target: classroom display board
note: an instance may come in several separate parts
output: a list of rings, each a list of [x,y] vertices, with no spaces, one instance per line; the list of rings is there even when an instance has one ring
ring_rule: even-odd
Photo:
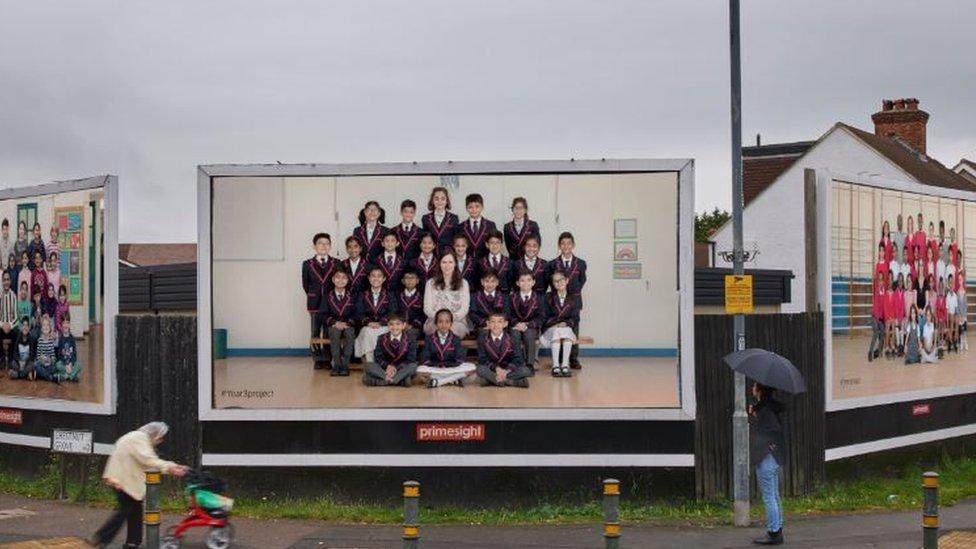
[[[100,249],[103,243],[116,249],[116,179],[110,175],[33,187],[0,190],[0,217],[6,226],[0,236],[0,270],[4,279],[0,293],[9,293],[14,309],[0,308],[0,324],[9,324],[14,336],[11,360],[0,379],[0,406],[19,409],[36,409],[107,414],[114,409],[113,388],[114,322],[105,322],[117,311],[117,270],[102,268],[101,259],[117,262],[117,251]],[[104,287],[112,299],[90,289]],[[89,261],[89,253],[98,259],[94,262]]]
[[[341,166],[337,174],[266,175],[260,172],[201,178],[201,257],[211,258],[200,277],[209,282],[200,311],[212,321],[213,339],[202,343],[213,353],[201,357],[201,369],[209,368],[202,382],[202,409],[231,417],[243,410],[263,410],[277,417],[300,417],[288,411],[348,410],[365,419],[397,410],[477,409],[486,411],[545,410],[682,409],[682,360],[692,351],[679,330],[683,310],[691,311],[691,287],[684,294],[679,281],[679,240],[686,237],[675,220],[692,197],[689,180],[682,188],[677,171],[625,173],[494,173],[487,171],[408,173],[371,174],[368,165],[362,174]],[[309,278],[314,282],[320,252],[330,257],[323,265],[338,265],[357,253],[347,244],[354,235],[365,257],[372,246],[359,217],[369,205],[382,211],[380,232],[402,227],[405,217],[439,240],[432,244],[436,269],[445,256],[463,260],[467,303],[451,328],[461,348],[458,363],[471,367],[446,386],[430,387],[441,372],[425,372],[423,366],[434,367],[434,326],[421,319],[406,336],[416,342],[418,370],[401,384],[368,382],[367,375],[390,334],[366,338],[364,328],[388,328],[385,316],[373,325],[366,294],[371,295],[368,270],[353,289],[357,318],[350,320],[352,356],[347,376],[335,375],[345,362],[340,345],[338,365],[333,362],[332,341],[315,324],[334,320],[334,307],[310,298]],[[531,354],[524,342],[510,337],[518,325],[510,306],[517,281],[511,277],[522,250],[508,247],[518,236],[504,225],[513,221],[513,203],[528,205],[527,219],[538,228],[538,284],[531,290],[541,308],[546,302],[566,306],[552,286],[553,260],[561,256],[578,286],[570,299],[580,319],[571,332],[581,368],[553,376],[553,323],[539,315],[538,354]],[[487,349],[483,334],[481,359],[477,351],[484,324],[476,324],[477,299],[504,295],[503,347],[511,341],[526,367],[536,366],[519,384],[495,383],[485,372]],[[466,222],[473,213],[498,228],[501,287],[486,295],[480,275],[497,265],[488,263],[487,251],[460,252],[445,230],[479,240]],[[405,310],[403,270],[391,269],[377,247],[374,258],[364,260],[395,282],[378,282],[401,316]],[[402,241],[385,250],[419,279],[420,309],[435,271],[423,271],[415,259],[420,249],[404,260]],[[433,219],[433,190],[441,188],[449,200],[453,226],[423,225]],[[328,246],[315,250],[313,235],[329,234]],[[401,210],[406,200],[417,208]]]
[[[968,348],[974,340],[970,326],[976,309],[968,292],[976,280],[976,194],[919,185],[886,186],[836,180],[829,182],[829,280],[831,357],[828,396],[836,409],[943,395],[976,389],[976,361]]]
[[[84,219],[84,210],[82,206],[57,208],[55,214],[55,225],[59,228],[58,242],[61,250],[60,265],[61,284],[65,284],[68,294],[68,300],[71,305],[82,305],[85,283],[82,273],[82,269],[85,246]]]

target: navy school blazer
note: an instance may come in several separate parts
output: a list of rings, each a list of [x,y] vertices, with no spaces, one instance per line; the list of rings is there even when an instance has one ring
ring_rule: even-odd
[[[371,288],[359,294],[357,302],[357,317],[360,328],[371,322],[378,322],[382,324],[386,324],[389,315],[395,311],[394,301],[388,290],[382,289],[379,295],[379,302],[373,303]]]
[[[384,251],[375,258],[374,263],[383,271],[386,278],[384,286],[388,291],[395,292],[399,290],[402,286],[402,274],[405,269],[407,264],[403,255],[396,254],[392,265],[388,265],[386,261],[386,253]]]
[[[425,336],[425,343],[421,359],[422,364],[435,367],[452,367],[460,365],[465,360],[465,351],[462,347],[460,338],[451,331],[444,345],[441,345],[436,330],[435,333]]]
[[[489,255],[487,255],[478,261],[478,268],[477,279],[479,283],[479,289],[481,277],[486,273],[490,271],[495,273],[499,281],[498,289],[507,294],[511,287],[510,281],[512,261],[507,256],[501,255],[497,267],[492,267]]]
[[[423,292],[418,288],[412,296],[408,297],[402,290],[396,294],[395,301],[395,308],[398,313],[403,316],[408,326],[412,328],[421,329],[426,320],[426,316],[423,309]]]
[[[503,232],[504,240],[509,256],[514,259],[518,259],[522,257],[524,253],[525,242],[529,236],[535,236],[539,239],[540,247],[542,243],[541,235],[538,223],[526,218],[522,228],[521,232],[516,230],[514,220],[505,224]]]
[[[357,318],[357,299],[355,294],[347,288],[341,300],[337,295],[335,291],[331,291],[326,295],[322,309],[323,319],[323,323],[327,326],[331,327],[337,322],[344,322],[354,328]]]
[[[507,370],[511,370],[525,365],[523,354],[509,333],[505,330],[497,345],[489,332],[482,333],[478,339],[478,356],[479,364],[487,366],[493,370],[500,368]]]
[[[398,242],[399,251],[408,261],[419,255],[419,244],[423,231],[419,225],[415,221],[411,226],[411,231],[404,230],[402,223],[396,225],[392,230],[396,237]]]
[[[329,257],[324,268],[320,266],[315,256],[303,261],[302,270],[302,286],[307,298],[307,310],[311,312],[320,310],[323,304],[321,298],[333,288],[331,278],[338,264],[338,260],[334,258]]]
[[[468,252],[476,258],[481,258],[488,254],[487,243],[487,236],[497,230],[495,223],[481,216],[477,231],[473,231],[470,218],[459,224],[454,234],[464,234],[472,245]]]
[[[432,211],[422,216],[421,223],[424,232],[431,234],[434,239],[438,251],[451,248],[453,243],[453,238],[459,224],[459,219],[457,215],[449,211],[447,211],[441,225],[437,225]]]
[[[586,282],[586,274],[587,266],[585,261],[574,255],[570,263],[568,270],[563,263],[561,255],[549,262],[547,277],[547,283],[551,285],[551,278],[554,273],[559,272],[566,276],[568,282],[567,289],[568,293],[579,295]]]
[[[579,296],[568,292],[565,300],[562,306],[559,305],[558,296],[556,292],[549,292],[546,297],[545,304],[547,313],[545,321],[543,325],[543,329],[547,329],[561,322],[564,322],[575,331],[578,330],[580,318],[580,300]]]
[[[417,345],[415,340],[408,338],[406,334],[402,332],[398,343],[394,342],[390,333],[385,333],[378,338],[374,354],[374,359],[377,365],[383,368],[392,365],[398,369],[406,365],[416,363],[417,353]]]
[[[494,297],[490,297],[481,290],[472,293],[470,301],[468,318],[471,320],[472,325],[479,329],[485,326],[489,316],[495,312],[501,312],[508,320],[510,316],[510,310],[507,294],[497,289],[495,290]]]
[[[418,275],[419,280],[418,287],[422,288],[433,275],[438,266],[439,261],[435,252],[428,268],[425,268],[424,264],[419,255],[410,261],[410,266]]]
[[[362,257],[369,259],[373,261],[377,255],[383,252],[382,243],[383,237],[390,231],[384,226],[378,223],[370,241],[367,238],[365,225],[360,225],[353,230],[353,237],[358,240],[362,248]]]
[[[341,260],[345,269],[350,276],[349,288],[356,293],[360,293],[368,288],[368,273],[373,266],[366,257],[361,256],[356,272],[352,272],[351,265],[349,259]]]
[[[534,266],[531,268],[526,264],[524,256],[522,258],[510,262],[511,264],[510,283],[513,291],[518,291],[517,281],[520,274],[526,272],[533,275],[534,281],[533,290],[544,294],[547,290],[550,284],[548,277],[549,262],[537,256]]]
[[[545,298],[543,294],[536,292],[532,292],[529,299],[523,301],[520,291],[514,291],[510,297],[510,306],[511,316],[509,324],[511,326],[521,322],[525,322],[529,328],[538,330],[542,327],[547,315]]]

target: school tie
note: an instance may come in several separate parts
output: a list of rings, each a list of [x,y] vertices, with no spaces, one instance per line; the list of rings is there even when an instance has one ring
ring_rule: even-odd
[[[393,260],[392,256],[388,255],[386,257],[387,268],[392,268],[393,264]]]
[[[473,230],[474,234],[477,234],[478,232],[478,221],[474,221],[472,224],[473,226]]]
[[[325,266],[325,260],[324,258],[320,258],[319,261],[320,268],[324,268]]]
[[[497,256],[492,256],[492,261],[491,259],[492,265],[492,269],[497,269],[498,265],[498,261]]]
[[[565,260],[564,263],[564,268],[567,270],[569,270],[571,262],[569,260]]]

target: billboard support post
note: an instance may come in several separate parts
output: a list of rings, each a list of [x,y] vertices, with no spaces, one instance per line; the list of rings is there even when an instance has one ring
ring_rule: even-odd
[[[739,10],[739,0],[730,0],[731,122],[732,160],[732,203],[734,274],[741,277],[744,273],[743,240],[743,201],[741,123],[741,72]],[[733,493],[734,499],[733,520],[734,526],[748,526],[750,511],[748,420],[746,409],[746,384],[743,374],[735,372],[734,380],[733,446]],[[733,350],[745,350],[745,336],[744,317],[742,313],[734,315],[734,333]]]

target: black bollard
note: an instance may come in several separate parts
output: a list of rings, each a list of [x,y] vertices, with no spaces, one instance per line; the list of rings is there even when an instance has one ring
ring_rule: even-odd
[[[934,472],[925,472],[923,475],[923,503],[922,516],[923,538],[923,549],[938,549],[938,532],[939,528],[938,503],[939,475]]]
[[[619,542],[621,534],[621,528],[619,514],[619,481],[615,479],[607,479],[603,481],[604,529],[603,535],[606,549],[617,549],[619,546]]]
[[[145,473],[146,491],[144,513],[144,522],[146,534],[146,549],[158,549],[160,541],[160,533],[161,513],[159,507],[159,492],[161,481],[161,471],[157,468],[149,468]]]

